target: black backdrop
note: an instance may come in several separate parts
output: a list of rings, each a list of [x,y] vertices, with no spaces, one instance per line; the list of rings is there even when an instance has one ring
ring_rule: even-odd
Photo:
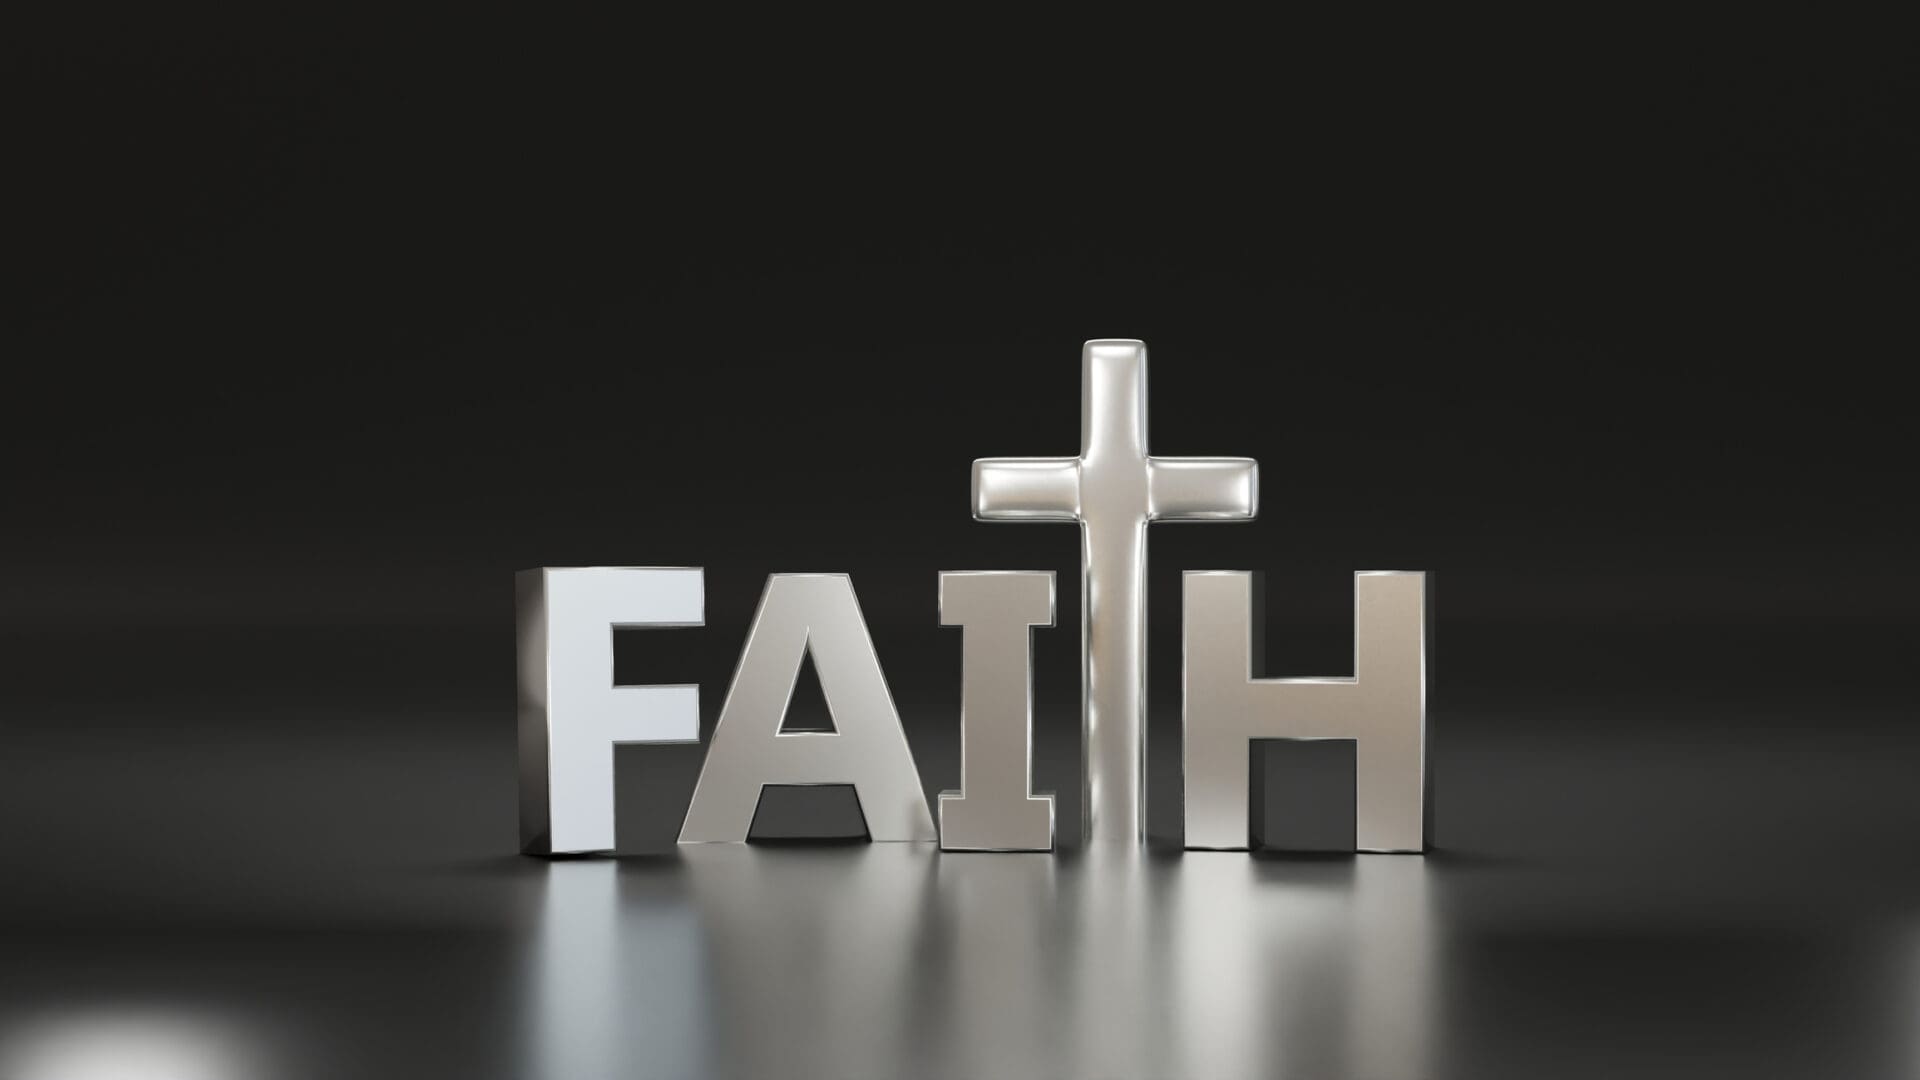
[[[1432,570],[1453,689],[1575,679],[1602,695],[1683,673],[1713,688],[1846,662],[1850,694],[1900,682],[1883,628],[1831,656],[1820,650],[1866,622],[1905,622],[1913,597],[1901,370],[1912,354],[1914,68],[1905,50],[1716,27],[1213,27],[1195,39],[1035,42],[1036,27],[900,29],[741,26],[720,34],[657,23],[598,29],[507,18],[275,19],[230,15],[99,21],[82,33],[22,35],[9,65],[15,222],[9,237],[10,621],[37,628],[417,626],[422,651],[393,676],[497,681],[512,568],[595,563],[706,565],[721,621],[774,569],[850,569],[897,655],[902,698],[946,696],[913,673],[952,647],[931,625],[937,568],[1074,565],[1072,530],[990,527],[967,520],[966,465],[976,455],[1070,452],[1077,444],[1077,345],[1088,336],[1141,336],[1153,347],[1153,446],[1164,453],[1249,454],[1263,462],[1265,511],[1257,526],[1157,531],[1156,597],[1188,566],[1264,567],[1300,613],[1340,622],[1351,569]],[[719,625],[697,652],[725,677],[736,635]],[[1617,621],[1633,624],[1604,663],[1582,640]],[[1468,649],[1480,627],[1513,630],[1512,656]]]

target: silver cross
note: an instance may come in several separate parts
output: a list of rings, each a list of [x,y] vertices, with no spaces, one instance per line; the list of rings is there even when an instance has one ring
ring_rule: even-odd
[[[1093,340],[1083,345],[1083,449],[1075,458],[987,458],[974,461],[972,483],[975,518],[986,521],[1077,521],[1082,524],[1083,730],[1082,837],[1091,843],[1140,843],[1145,838],[1145,772],[1146,526],[1153,521],[1248,521],[1256,517],[1257,463],[1249,458],[1166,458],[1147,455],[1146,346],[1138,340]]]

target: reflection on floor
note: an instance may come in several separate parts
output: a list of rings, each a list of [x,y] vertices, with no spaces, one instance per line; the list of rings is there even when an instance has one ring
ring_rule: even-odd
[[[1306,882],[1269,881],[1272,864],[1222,852],[1170,857],[941,856],[925,845],[877,844],[816,850],[704,844],[684,851],[687,893],[673,898],[640,884],[629,890],[614,862],[561,863],[547,869],[528,983],[530,1073],[551,1076],[594,1075],[622,1061],[650,1061],[665,1075],[778,1076],[1066,1076],[1417,1075],[1430,1056],[1434,1009],[1426,868],[1421,859],[1380,857],[1321,864]]]
[[[314,710],[213,721],[133,707],[111,736],[52,712],[13,724],[0,764],[6,876],[0,902],[0,1078],[67,1080],[130,1058],[207,1080],[366,1077],[1062,1077],[1583,1077],[1728,1075],[1890,1077],[1920,1076],[1920,864],[1907,855],[1920,824],[1920,743],[1902,714],[1829,719],[1811,743],[1800,725],[1699,712],[1623,730],[1612,713],[1552,712],[1449,722],[1436,761],[1438,849],[1425,856],[1277,857],[1212,852],[941,854],[921,844],[673,845],[670,834],[700,748],[662,748],[622,776],[622,814],[667,825],[664,842],[618,858],[551,862],[515,856],[513,740],[460,718]],[[938,753],[938,723],[908,715],[929,785],[951,786],[958,763]]]

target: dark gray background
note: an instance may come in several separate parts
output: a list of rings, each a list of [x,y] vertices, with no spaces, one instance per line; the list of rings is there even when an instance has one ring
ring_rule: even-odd
[[[347,17],[168,12],[24,29],[5,45],[7,566],[0,615],[9,670],[0,720],[0,1066],[35,1079],[107,1054],[244,1075],[1890,1075],[1920,1069],[1920,799],[1911,678],[1916,588],[1906,372],[1915,354],[1915,58],[1900,35],[1863,28],[1834,41],[1799,25],[1215,25],[1052,36],[1040,25],[589,25],[533,13]],[[1192,567],[1266,570],[1271,674],[1349,671],[1352,571],[1402,567],[1432,574],[1437,851],[1423,860],[1157,855],[1139,867],[825,847],[682,857],[671,844],[701,749],[621,751],[620,861],[549,865],[515,857],[511,572],[530,565],[704,565],[708,626],[620,639],[622,681],[699,681],[710,725],[766,573],[851,571],[930,792],[954,785],[959,634],[935,625],[938,569],[1055,568],[1064,627],[1036,638],[1041,782],[1071,808],[1077,684],[1075,531],[972,523],[966,469],[976,455],[1070,454],[1078,443],[1078,343],[1099,335],[1149,341],[1155,450],[1259,457],[1264,510],[1253,526],[1157,528],[1152,537],[1153,821],[1163,848],[1177,836],[1178,577]]]

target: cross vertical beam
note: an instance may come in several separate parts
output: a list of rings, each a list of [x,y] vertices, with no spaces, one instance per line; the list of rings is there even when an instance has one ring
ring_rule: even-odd
[[[1250,521],[1257,513],[1257,465],[1249,458],[1154,458],[1147,453],[1146,346],[1138,340],[1100,339],[1083,345],[1082,450],[1077,458],[990,458],[973,462],[973,515],[983,521],[1078,521],[1082,528],[1083,731],[1081,836],[1089,844],[1142,844],[1146,834],[1146,526],[1153,521]]]

